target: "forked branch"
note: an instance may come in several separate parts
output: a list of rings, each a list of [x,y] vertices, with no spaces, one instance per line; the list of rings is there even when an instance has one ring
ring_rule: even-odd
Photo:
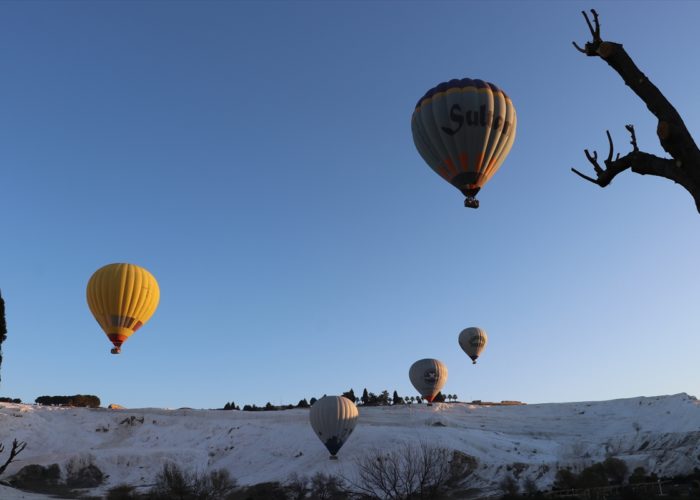
[[[11,451],[9,456],[5,463],[0,467],[0,475],[2,475],[6,469],[14,460],[26,447],[26,442],[20,442],[14,438]],[[0,453],[4,452],[4,445],[0,443]]]
[[[597,160],[598,156],[595,150],[591,156],[587,148],[584,152],[589,162],[592,164],[597,177],[594,179],[573,168],[572,171],[581,177],[589,181],[602,187],[607,186],[617,174],[632,166],[625,161],[626,156],[621,162],[619,152],[613,162],[612,157],[614,153],[614,148],[612,138],[610,132],[606,130],[609,146],[609,152],[607,157],[604,161],[605,168],[601,167]],[[634,135],[634,129],[632,125],[627,125],[626,128],[631,132],[633,139],[633,143],[636,144],[636,139]]]
[[[582,12],[590,32],[592,40],[582,48],[573,42],[576,49],[588,56],[597,56],[602,58],[622,77],[624,81],[642,100],[650,111],[658,118],[657,135],[664,150],[669,153],[672,159],[666,159],[639,151],[633,125],[625,125],[631,136],[632,152],[622,157],[618,156],[612,161],[613,149],[612,139],[608,131],[609,153],[603,168],[598,162],[597,151],[592,154],[585,150],[586,157],[593,166],[596,177],[590,177],[573,168],[572,171],[584,179],[603,187],[607,186],[617,174],[629,168],[635,173],[661,176],[682,185],[694,198],[699,213],[700,210],[700,151],[677,111],[653,83],[636,66],[621,44],[603,41],[600,32],[600,24],[597,12],[592,9],[593,22],[586,12]]]
[[[591,42],[586,42],[583,49],[578,46],[575,41],[572,43],[577,50],[589,56],[596,56],[598,48],[602,42],[600,34],[600,26],[598,14],[595,9],[591,9],[594,21],[592,25],[587,13],[583,10],[582,13],[585,19],[591,34],[592,40]]]

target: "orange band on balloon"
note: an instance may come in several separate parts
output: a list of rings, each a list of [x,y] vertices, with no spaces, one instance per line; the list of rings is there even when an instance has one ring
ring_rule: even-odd
[[[484,159],[484,153],[479,153],[476,158],[475,169],[476,172],[481,172]]]
[[[461,153],[459,156],[460,164],[462,171],[467,171],[469,170],[468,161],[468,155],[465,153]]]
[[[126,341],[128,337],[124,335],[120,334],[107,334],[108,337],[115,347],[121,347],[122,343]]]
[[[456,175],[458,171],[452,160],[453,159],[447,158],[444,162],[447,167],[449,171],[452,175]]]

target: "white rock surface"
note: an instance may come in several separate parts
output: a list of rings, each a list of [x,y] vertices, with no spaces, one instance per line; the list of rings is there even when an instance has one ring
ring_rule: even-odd
[[[119,483],[148,486],[166,462],[174,462],[186,470],[199,471],[226,469],[242,484],[285,480],[292,474],[310,476],[318,472],[354,475],[353,460],[370,450],[395,448],[406,442],[425,442],[462,451],[479,459],[477,485],[486,491],[493,490],[506,473],[515,473],[521,481],[530,476],[543,488],[549,487],[558,466],[572,465],[579,468],[612,455],[621,458],[632,468],[640,465],[663,476],[689,472],[698,464],[700,452],[700,403],[692,396],[681,394],[669,396],[645,397],[597,402],[559,403],[516,406],[478,406],[464,403],[361,408],[357,428],[339,454],[339,461],[329,461],[327,452],[310,428],[307,410],[256,412],[205,410],[136,409],[121,410],[66,408],[4,403],[0,405],[0,440],[7,448],[0,461],[4,461],[13,438],[26,441],[28,446],[2,477],[6,479],[26,464],[59,464],[63,468],[72,459],[89,457],[108,477],[106,484],[92,493],[98,494]],[[43,498],[34,494],[14,493],[4,488],[0,490],[0,499]]]

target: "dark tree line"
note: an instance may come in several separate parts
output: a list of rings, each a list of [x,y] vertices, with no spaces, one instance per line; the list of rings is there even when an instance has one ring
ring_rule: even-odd
[[[96,408],[100,406],[100,401],[99,397],[92,395],[73,395],[71,396],[41,396],[35,399],[36,404],[47,405],[68,406],[79,407],[85,407]]]
[[[585,179],[602,187],[609,185],[616,175],[628,169],[635,173],[663,177],[681,185],[692,195],[699,213],[700,211],[700,151],[678,112],[662,93],[636,65],[620,43],[604,41],[601,36],[599,17],[595,10],[590,10],[593,17],[593,23],[586,12],[582,12],[593,39],[582,48],[573,42],[577,50],[589,57],[600,57],[621,76],[625,84],[644,102],[651,113],[658,119],[657,133],[661,146],[672,158],[662,158],[639,150],[633,125],[625,125],[631,139],[632,151],[621,157],[619,152],[613,160],[614,151],[612,137],[606,130],[609,146],[608,154],[601,167],[596,150],[591,156],[588,150],[584,151],[596,174],[595,179],[572,168],[573,172]]]
[[[361,397],[355,399],[355,402],[364,406],[382,406],[391,405],[418,404],[422,402],[421,396],[409,396],[401,397],[395,389],[392,396],[385,390],[378,394],[369,391],[365,388]],[[459,396],[451,394],[444,395],[441,391],[435,397],[434,402],[456,401]],[[350,398],[349,396],[354,394],[352,389],[347,393],[343,393],[343,396]]]
[[[273,405],[269,402],[261,408],[254,404],[251,405],[247,404],[243,406],[242,411],[275,411],[292,409],[297,408],[309,408],[316,400],[315,398],[311,398],[312,403],[311,404],[305,399],[300,400],[296,405],[289,404],[285,405]],[[233,402],[227,402],[222,409],[225,410],[241,410],[241,408]]]
[[[411,396],[401,397],[395,389],[390,397],[389,392],[385,390],[378,394],[369,391],[365,388],[360,398],[357,398],[352,388],[348,391],[341,394],[343,396],[359,405],[368,406],[380,406],[399,405],[419,403],[423,400],[418,396]],[[318,400],[312,397],[308,402],[306,398],[301,400],[295,405],[291,404],[283,405],[273,405],[269,402],[265,405],[261,407],[254,404],[247,404],[243,406],[242,411],[274,411],[298,408],[309,408]],[[434,402],[456,401],[458,397],[456,394],[443,395],[440,391],[434,400]],[[241,410],[241,408],[232,401],[226,403],[222,409],[225,410]]]

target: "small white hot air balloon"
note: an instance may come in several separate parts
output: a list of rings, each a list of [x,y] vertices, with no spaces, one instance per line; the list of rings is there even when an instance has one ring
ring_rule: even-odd
[[[448,371],[446,365],[437,359],[431,359],[422,359],[417,361],[410,367],[409,374],[410,381],[422,397],[428,401],[429,407],[435,397],[445,385],[448,377]]]
[[[488,341],[488,337],[484,329],[476,327],[470,327],[463,330],[459,335],[458,341],[460,346],[464,351],[472,360],[473,364],[476,364],[476,361],[486,347]]]
[[[355,428],[359,414],[355,403],[344,397],[340,396],[324,396],[313,404],[310,410],[310,424],[314,431],[330,453],[330,459],[337,459],[336,455]]]

